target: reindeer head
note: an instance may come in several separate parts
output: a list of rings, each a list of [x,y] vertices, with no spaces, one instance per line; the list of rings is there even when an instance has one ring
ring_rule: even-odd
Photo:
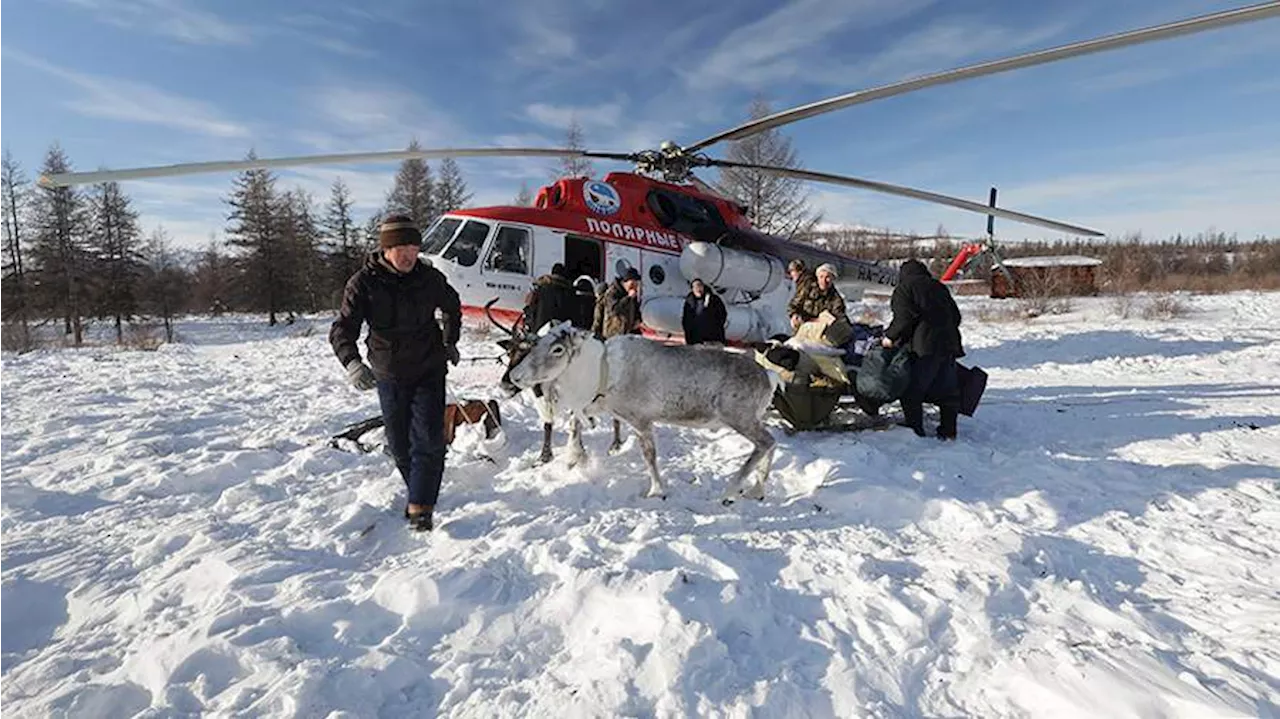
[[[531,336],[523,329],[517,330],[518,322],[508,327],[501,324],[492,316],[491,307],[498,299],[494,298],[484,305],[485,313],[491,323],[506,333],[508,337],[497,342],[507,357],[507,368],[500,381],[500,387],[511,398],[520,392],[521,388],[512,383],[510,377],[511,370],[532,348],[536,338]]]
[[[571,322],[565,321],[556,325],[544,327],[532,345],[519,360],[514,361],[506,375],[516,387],[527,388],[553,381],[560,377],[570,365],[586,340],[592,337],[592,332],[574,327]]]

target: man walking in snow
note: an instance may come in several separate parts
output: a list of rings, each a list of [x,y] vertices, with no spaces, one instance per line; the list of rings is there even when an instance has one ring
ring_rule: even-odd
[[[329,340],[351,383],[361,391],[377,388],[388,447],[409,492],[405,516],[414,530],[430,530],[443,474],[445,455],[444,429],[446,361],[457,366],[461,315],[460,298],[441,273],[418,259],[422,236],[410,217],[392,214],[379,227],[380,249],[369,254],[364,264],[346,283],[339,315],[330,328]],[[364,322],[370,326],[366,341],[368,365],[362,360],[356,344]],[[435,315],[440,312],[443,328]]]

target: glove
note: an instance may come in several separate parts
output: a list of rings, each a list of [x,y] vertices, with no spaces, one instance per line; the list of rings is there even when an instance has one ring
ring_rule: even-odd
[[[365,391],[373,389],[376,385],[376,380],[371,369],[362,360],[356,359],[350,362],[346,367],[348,379],[353,386],[358,390]]]
[[[459,364],[461,358],[459,351],[455,345],[446,345],[445,349],[446,357],[449,363],[455,366]]]

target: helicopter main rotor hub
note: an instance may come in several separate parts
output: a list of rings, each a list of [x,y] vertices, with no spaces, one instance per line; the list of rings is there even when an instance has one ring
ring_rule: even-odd
[[[639,172],[672,183],[685,183],[691,180],[693,168],[708,167],[713,164],[706,154],[689,152],[670,140],[662,142],[657,150],[645,150],[635,153],[632,158]]]

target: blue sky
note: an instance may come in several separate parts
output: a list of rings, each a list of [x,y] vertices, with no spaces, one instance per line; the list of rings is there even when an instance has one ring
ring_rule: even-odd
[[[547,0],[504,2],[374,0],[366,3],[163,0],[49,0],[10,4],[2,28],[3,141],[34,178],[48,143],[58,139],[79,169],[240,158],[252,147],[262,156],[396,148],[416,136],[424,146],[560,145],[569,117],[580,119],[590,147],[615,151],[650,147],[666,137],[687,144],[741,120],[750,98],[758,93],[780,108],[910,76],[1245,4],[1207,0],[1027,2],[1019,0],[820,0],[647,3]],[[1139,230],[1150,236],[1215,230],[1280,236],[1280,42],[1280,19],[1261,22],[923,91],[805,120],[786,128],[806,166],[984,200],[989,185],[999,186],[1003,206],[1096,227],[1116,236]],[[202,244],[225,226],[226,174],[126,183],[148,226],[162,224],[185,245]],[[929,232],[940,224],[958,235],[980,233],[984,217],[859,191],[813,186],[813,199],[828,221]],[[395,167],[375,164],[281,173],[284,186],[301,185],[322,201],[339,174],[354,189],[361,216],[382,203]],[[535,189],[549,178],[547,161],[473,160],[461,163],[479,204],[505,204],[525,179]],[[1007,238],[1054,236],[1038,228],[1000,223]],[[597,162],[597,175],[625,166]]]

